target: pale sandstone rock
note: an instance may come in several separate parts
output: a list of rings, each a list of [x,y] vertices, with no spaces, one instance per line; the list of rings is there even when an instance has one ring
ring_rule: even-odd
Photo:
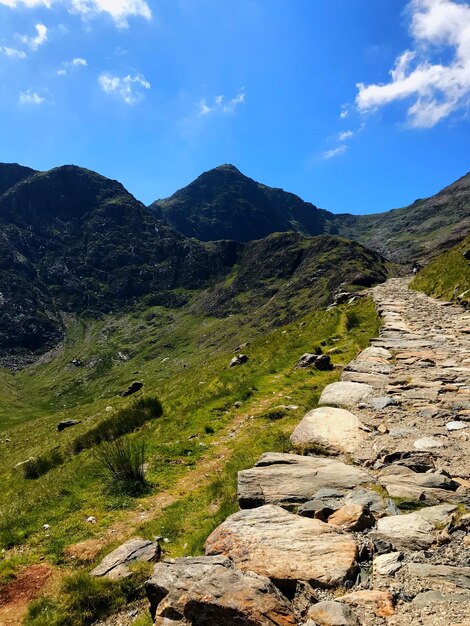
[[[295,581],[304,580],[315,586],[332,587],[342,584],[353,575],[356,569],[357,544],[353,538],[333,527],[318,520],[297,516],[273,505],[267,505],[259,508],[241,511],[230,516],[206,539],[205,550],[207,555],[221,555],[229,557],[242,571],[252,571],[284,584]]]
[[[318,624],[318,626],[361,626],[357,618],[348,605],[339,602],[331,601],[324,601],[316,604],[309,609],[308,618],[314,622],[307,622],[306,626],[313,623]]]
[[[361,383],[353,382],[336,382],[326,386],[321,395],[319,401],[319,405],[325,405],[348,408],[354,406],[372,394],[374,390],[372,386]]]
[[[357,486],[369,483],[374,480],[372,476],[362,469],[345,464],[335,459],[278,453],[267,453],[262,456],[255,467],[238,473],[238,493],[240,508],[250,508],[267,504],[277,504],[289,508],[303,503],[311,499],[318,490],[327,487],[331,489],[349,490]]]
[[[350,593],[340,597],[339,600],[348,604],[369,608],[379,617],[386,617],[394,614],[394,603],[391,595],[386,592],[375,590],[363,590]]]
[[[361,445],[365,435],[361,422],[356,415],[344,409],[331,407],[320,407],[307,413],[295,429],[290,438],[294,447],[303,450],[308,450],[315,446],[320,446],[330,452],[336,453],[340,452],[355,453]]]

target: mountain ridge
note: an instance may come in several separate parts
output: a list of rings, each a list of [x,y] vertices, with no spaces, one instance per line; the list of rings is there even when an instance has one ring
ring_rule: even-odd
[[[381,213],[366,215],[336,214],[320,208],[283,189],[268,187],[242,174],[234,165],[226,164],[206,172],[168,198],[154,202],[149,207],[159,218],[166,221],[185,234],[207,240],[227,237],[242,241],[253,240],[277,231],[295,230],[305,235],[331,234],[348,237],[376,250],[396,262],[411,262],[417,258],[426,260],[443,250],[452,247],[470,231],[470,173],[466,174],[429,198],[417,200],[408,206]],[[254,190],[260,191],[261,200],[255,195]]]

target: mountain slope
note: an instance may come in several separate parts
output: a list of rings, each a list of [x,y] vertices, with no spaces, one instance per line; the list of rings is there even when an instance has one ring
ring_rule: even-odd
[[[262,238],[274,232],[293,230],[304,234],[317,235],[327,231],[325,224],[329,214],[306,202],[293,194],[263,185],[244,175],[235,166],[226,164],[204,173],[194,181],[165,200],[158,200],[149,207],[157,217],[167,222],[185,235],[205,241],[221,239],[232,239],[243,242]]]
[[[36,171],[28,167],[22,166],[15,163],[0,163],[0,196],[8,189],[26,178],[36,173]]]
[[[395,261],[412,261],[417,258],[426,261],[459,242],[470,232],[470,172],[458,180],[430,198],[417,200],[410,206],[380,214],[361,216],[337,215],[333,220],[339,234],[354,239],[380,252]]]
[[[362,216],[330,213],[302,200],[293,194],[265,186],[245,176],[232,165],[224,165],[204,173],[192,183],[165,200],[156,201],[150,207],[157,216],[185,234],[205,241],[222,238],[228,238],[243,241],[255,240],[272,233],[292,230],[308,235],[333,234],[356,240],[397,262],[410,262],[416,259],[427,260],[461,240],[470,230],[470,173],[463,177],[434,196],[423,200],[418,200],[410,206],[379,214]]]
[[[60,312],[98,314],[128,306],[145,296],[151,295],[154,300],[175,299],[168,291],[177,288],[193,289],[232,267],[237,251],[237,245],[232,243],[204,244],[189,240],[169,226],[159,223],[150,212],[118,183],[87,170],[73,166],[65,166],[46,172],[36,173],[6,191],[0,198],[0,291],[3,304],[0,317],[0,351],[20,354],[33,350],[50,348],[62,336],[63,326]]]
[[[429,295],[449,301],[457,301],[468,306],[470,302],[470,235],[456,246],[440,255],[419,272],[411,283],[411,288],[423,291]]]

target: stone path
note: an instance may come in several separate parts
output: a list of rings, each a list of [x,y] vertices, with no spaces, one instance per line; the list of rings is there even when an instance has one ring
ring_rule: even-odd
[[[157,626],[182,624],[231,625],[382,626],[470,626],[470,313],[407,289],[407,279],[392,279],[371,290],[383,323],[379,337],[344,369],[340,382],[327,386],[320,399],[321,408],[309,412],[291,435],[296,454],[266,453],[253,468],[239,473],[239,501],[241,510],[228,518],[206,541],[206,556],[158,563],[147,588]]]

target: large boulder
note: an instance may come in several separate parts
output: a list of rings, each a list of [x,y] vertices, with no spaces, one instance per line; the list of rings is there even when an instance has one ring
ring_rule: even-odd
[[[326,386],[321,395],[319,401],[319,405],[324,405],[336,407],[342,407],[347,408],[355,406],[373,394],[374,390],[372,386],[367,384],[355,382],[344,382],[332,383]]]
[[[395,497],[426,501],[426,502],[436,504],[440,501],[447,501],[451,496],[451,492],[456,491],[460,484],[440,472],[418,473],[407,467],[396,465],[392,465],[381,471],[378,478],[379,482],[387,491],[390,496]]]
[[[210,626],[221,624],[225,626],[294,626],[298,624],[293,606],[272,583],[268,578],[251,572],[242,573],[229,559],[217,557],[188,557],[164,561],[156,565],[151,579],[146,584],[146,590],[150,605],[152,616],[157,626],[164,624]]]
[[[238,567],[244,571],[252,571],[270,578],[282,588],[289,589],[299,580],[306,581],[315,587],[334,587],[342,584],[356,573],[357,544],[351,536],[319,520],[302,517],[292,514],[277,506],[267,505],[262,507],[238,512],[228,518],[206,539],[205,550],[207,555],[222,555],[231,558]]]
[[[107,555],[96,568],[90,573],[95,576],[102,576],[114,580],[129,576],[131,572],[128,565],[138,561],[149,562],[158,561],[161,553],[161,549],[158,542],[136,538],[126,542]]]
[[[260,459],[253,468],[239,472],[238,477],[238,495],[240,508],[251,508],[261,506],[265,504],[277,504],[286,508],[292,508],[310,500],[321,488],[338,489],[344,492],[360,485],[364,485],[373,481],[373,477],[364,470],[341,462],[335,459],[278,453],[267,453],[262,455]]]
[[[308,450],[319,446],[330,453],[355,453],[360,447],[364,437],[364,429],[358,417],[345,409],[330,407],[320,407],[307,413],[291,435],[290,439],[295,448],[302,450]]]

